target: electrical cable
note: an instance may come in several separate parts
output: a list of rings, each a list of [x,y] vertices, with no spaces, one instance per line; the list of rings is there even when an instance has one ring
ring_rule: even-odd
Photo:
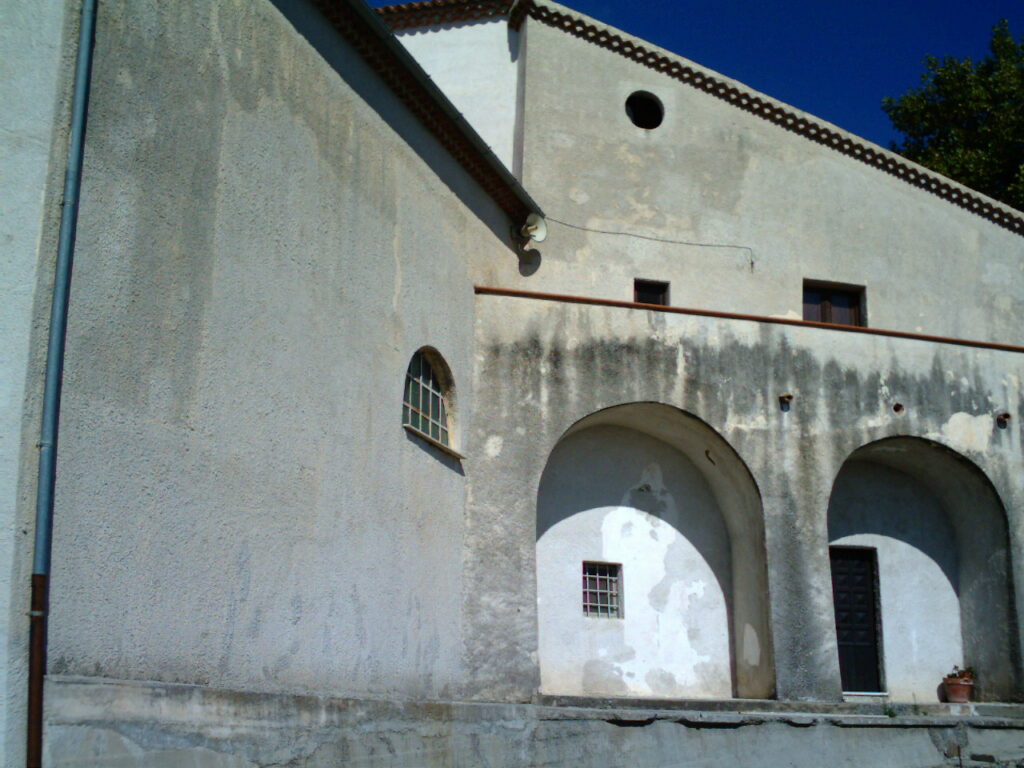
[[[754,271],[756,261],[753,249],[748,246],[725,244],[706,243],[673,239],[661,238],[637,233],[596,229],[574,224],[545,215],[545,220],[582,231],[617,236],[626,236],[658,242],[700,247],[741,250],[746,251],[750,264],[750,271]]]

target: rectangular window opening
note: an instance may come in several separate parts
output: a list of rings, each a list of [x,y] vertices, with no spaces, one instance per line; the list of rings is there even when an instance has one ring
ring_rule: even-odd
[[[582,563],[582,595],[583,615],[590,617],[613,618],[622,618],[621,581],[621,564],[593,562]]]
[[[806,280],[803,285],[803,319],[808,321],[828,323],[851,326],[866,327],[865,298],[865,288],[861,286]]]
[[[668,306],[669,304],[669,282],[640,279],[634,279],[634,303],[641,303]]]

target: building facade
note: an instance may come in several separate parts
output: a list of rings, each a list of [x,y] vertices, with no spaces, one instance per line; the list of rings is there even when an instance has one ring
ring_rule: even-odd
[[[802,765],[934,766],[1024,760],[1021,635],[1024,515],[1024,215],[720,75],[555,4],[444,0],[370,11],[356,0],[108,1],[99,7],[61,408],[44,735],[48,764],[169,766]],[[48,310],[46,262],[59,161],[48,161],[39,254],[30,258],[35,299],[14,322],[24,342],[16,519],[30,529],[40,326]],[[13,546],[9,655],[19,659],[28,545]],[[954,664],[977,671],[973,703],[945,703],[939,688]],[[20,760],[21,678],[8,677],[8,765]],[[59,118],[43,116],[50,156],[61,157]],[[545,239],[522,235],[529,213],[544,220]],[[77,3],[61,8],[69,55]]]

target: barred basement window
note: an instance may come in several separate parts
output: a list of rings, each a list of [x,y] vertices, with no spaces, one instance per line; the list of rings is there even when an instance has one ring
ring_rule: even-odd
[[[582,569],[582,582],[583,612],[585,616],[595,617],[622,618],[621,587],[621,565],[609,563],[583,562]]]

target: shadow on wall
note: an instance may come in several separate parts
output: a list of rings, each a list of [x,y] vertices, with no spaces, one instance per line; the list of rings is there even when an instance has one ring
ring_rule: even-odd
[[[340,79],[376,112],[386,124],[387,128],[395,132],[471,211],[490,229],[497,239],[511,249],[507,217],[458,163],[409,111],[342,37],[324,21],[323,16],[306,0],[271,0],[279,11],[312,46],[329,66],[337,72]]]
[[[929,558],[940,568],[955,593],[959,594],[959,583],[955,531],[944,508],[927,486],[912,475],[872,461],[851,458],[844,465],[834,484],[829,507],[828,529],[830,543],[854,535],[871,534],[903,542]]]
[[[917,438],[900,437],[881,440],[858,449],[846,460],[834,484],[827,515],[830,546],[861,548],[875,552],[878,620],[872,643],[877,655],[878,679],[894,700],[935,701],[936,685],[954,664],[975,666],[979,675],[976,698],[993,701],[1016,699],[1020,681],[1012,607],[1009,542],[1005,510],[989,480],[979,468],[964,457],[933,442]],[[840,630],[840,663],[846,683],[851,674],[852,639],[845,643]]]
[[[537,523],[538,613],[542,690],[552,694],[637,696],[675,698],[693,697],[766,696],[772,694],[774,677],[767,627],[766,576],[760,499],[749,472],[730,446],[703,422],[672,407],[648,402],[610,408],[585,418],[566,433],[550,455],[538,492]],[[609,563],[620,570],[618,617],[587,615],[582,592],[584,563]]]
[[[713,495],[700,471],[685,456],[668,445],[637,430],[614,426],[596,426],[571,435],[560,442],[551,455],[540,486],[537,513],[537,540],[541,540],[548,530],[577,514],[598,508],[629,509],[653,518],[649,523],[664,522],[688,541],[708,564],[723,592],[729,592],[731,579],[728,534]]]
[[[418,436],[407,431],[405,435],[408,442],[409,442],[447,468],[460,476],[465,476],[461,460],[427,442]]]

